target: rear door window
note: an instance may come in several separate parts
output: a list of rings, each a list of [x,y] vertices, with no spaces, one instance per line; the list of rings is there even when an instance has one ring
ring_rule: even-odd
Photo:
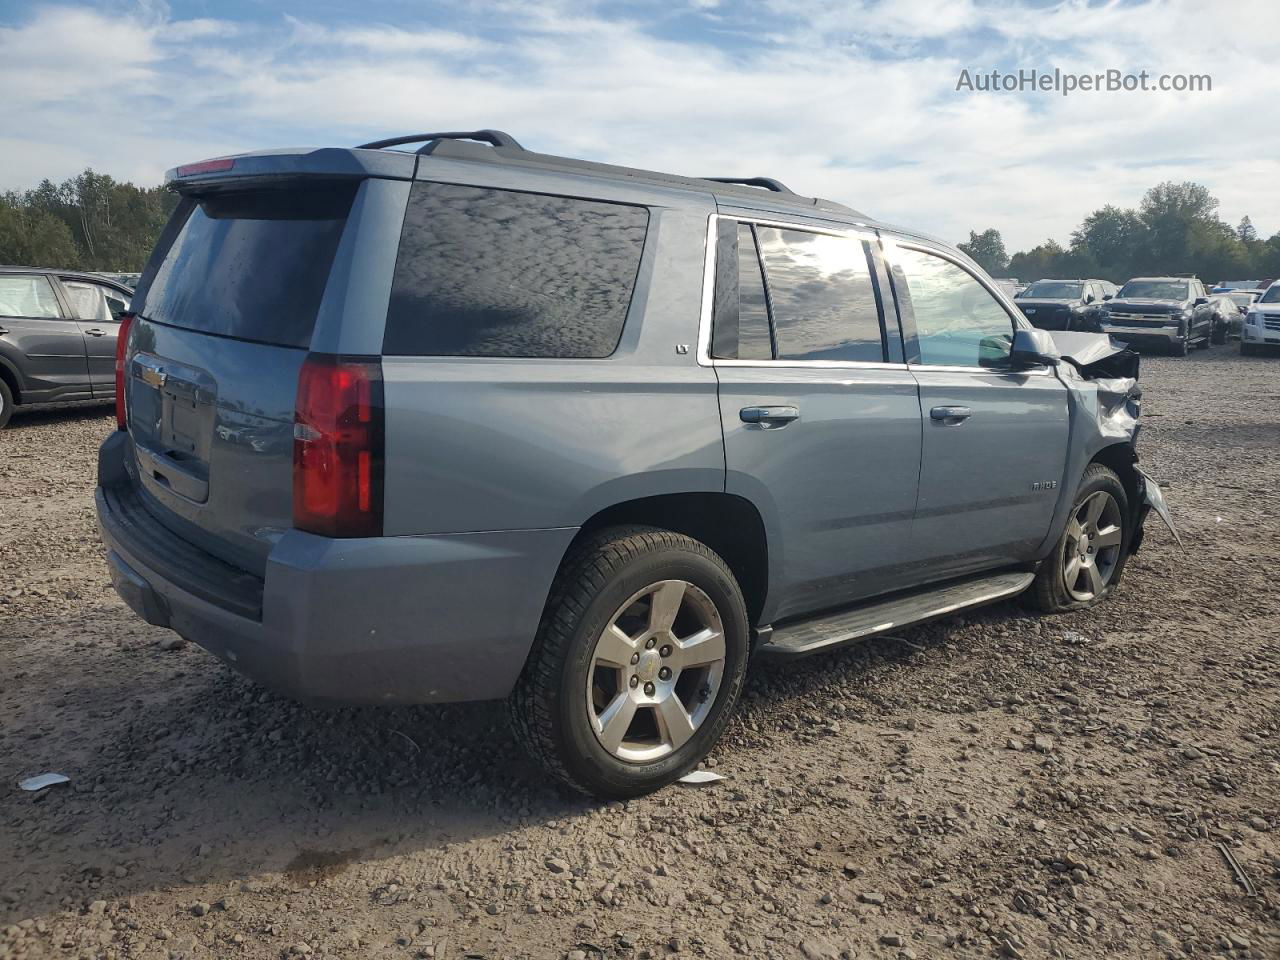
[[[386,326],[384,353],[389,355],[554,358],[603,358],[616,349],[634,289],[650,217],[644,207],[549,195],[419,181],[413,186],[405,219]]]
[[[853,238],[758,226],[757,236],[772,304],[778,359],[871,362],[885,362],[880,312],[863,241]]]
[[[51,284],[47,277],[40,275],[0,275],[0,316],[32,318],[60,318],[60,309]]]
[[[354,196],[354,185],[331,183],[210,195],[199,200],[163,258],[138,313],[148,320],[209,334],[290,347],[308,347],[334,257]]]

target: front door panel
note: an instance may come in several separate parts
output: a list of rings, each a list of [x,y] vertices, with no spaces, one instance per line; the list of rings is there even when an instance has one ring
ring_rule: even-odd
[[[913,554],[933,579],[1034,559],[1035,549],[1048,533],[1065,465],[1069,426],[1066,387],[1049,372],[958,371],[917,366],[912,368],[919,383],[924,428],[919,500],[913,530]]]

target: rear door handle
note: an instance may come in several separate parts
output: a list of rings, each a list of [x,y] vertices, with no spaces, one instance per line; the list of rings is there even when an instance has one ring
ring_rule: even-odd
[[[799,418],[799,409],[794,406],[751,406],[740,409],[740,418],[742,422],[750,424],[763,424],[767,426],[782,426]]]
[[[947,425],[962,423],[972,415],[971,408],[963,406],[936,406],[931,409],[930,414],[932,419]]]
[[[92,328],[84,331],[84,334],[95,337],[101,337],[106,335],[106,331],[99,328]]]

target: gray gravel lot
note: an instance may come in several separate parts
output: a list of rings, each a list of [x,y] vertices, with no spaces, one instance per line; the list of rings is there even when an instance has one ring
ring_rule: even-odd
[[[433,958],[856,957],[1280,957],[1280,464],[1280,358],[1240,358],[1234,345],[1182,358],[1144,358],[1145,425],[1140,445],[1146,467],[1165,482],[1188,549],[1182,555],[1155,520],[1116,600],[1093,612],[1038,620],[1011,602],[792,666],[756,668],[744,703],[711,763],[728,779],[706,789],[675,787],[623,805],[574,798],[548,783],[512,744],[498,703],[413,709],[323,711],[298,706],[245,682],[193,645],[164,648],[169,635],[138,622],[112,593],[95,534],[91,496],[97,443],[113,425],[107,410],[20,412],[0,438],[0,957],[342,957]],[[73,783],[30,796],[15,781],[48,769],[69,774]],[[1241,865],[1256,895],[1234,883],[1223,849]]]

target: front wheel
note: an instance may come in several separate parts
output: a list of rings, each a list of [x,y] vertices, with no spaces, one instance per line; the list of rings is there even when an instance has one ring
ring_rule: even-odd
[[[743,684],[749,651],[747,614],[740,588],[725,562],[705,545],[682,534],[646,527],[625,527],[603,531],[573,548],[559,572],[526,666],[508,703],[513,727],[526,748],[557,777],[580,791],[606,798],[627,798],[653,791],[681,777],[705,757],[721,735]]]
[[[1226,344],[1228,337],[1228,332],[1229,326],[1226,320],[1214,327],[1212,337],[1212,342],[1217,345]]]
[[[1042,563],[1032,590],[1036,605],[1045,612],[1062,612],[1090,607],[1107,598],[1120,580],[1129,547],[1129,506],[1126,491],[1118,476],[1106,466],[1094,463],[1085,471],[1062,536],[1052,556]]]
[[[1174,356],[1183,357],[1187,356],[1189,351],[1189,334],[1183,334],[1178,342],[1172,345],[1171,349]]]
[[[0,378],[0,429],[3,429],[8,423],[13,411],[14,405],[13,395],[8,385],[3,378]]]

